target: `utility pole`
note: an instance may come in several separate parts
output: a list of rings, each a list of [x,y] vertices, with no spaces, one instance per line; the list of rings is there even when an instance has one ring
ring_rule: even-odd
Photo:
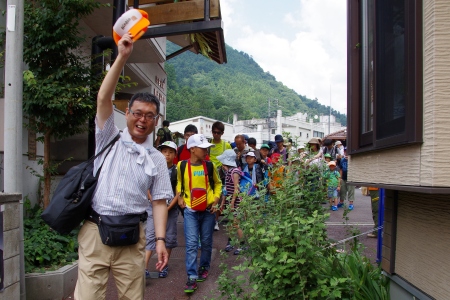
[[[268,98],[268,143],[270,140],[270,128],[271,130],[270,126],[271,128],[270,123],[270,98]]]
[[[329,114],[328,129],[328,136],[331,132],[330,133],[331,113],[331,83],[330,86],[330,99]]]
[[[270,141],[271,129],[271,104],[270,106],[271,100],[274,100],[276,103],[277,108],[278,106],[278,99],[272,99],[268,98],[268,141]]]
[[[23,169],[22,133],[23,113],[23,42],[24,0],[7,0],[6,25],[5,64],[5,103],[4,120],[5,124],[4,133],[4,169],[6,176],[4,176],[4,189],[6,193],[23,193],[22,177]],[[20,237],[19,245],[20,257],[20,299],[25,300],[25,278],[24,255],[23,214],[23,200],[21,200],[19,207],[19,215],[20,221],[19,225]]]

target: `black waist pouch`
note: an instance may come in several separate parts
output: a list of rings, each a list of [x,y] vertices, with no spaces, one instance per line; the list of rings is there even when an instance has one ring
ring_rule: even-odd
[[[98,222],[99,233],[103,244],[110,246],[126,246],[135,244],[139,241],[140,233],[140,222],[147,220],[147,214],[146,212],[143,214],[133,215],[113,216],[103,215],[99,215]]]

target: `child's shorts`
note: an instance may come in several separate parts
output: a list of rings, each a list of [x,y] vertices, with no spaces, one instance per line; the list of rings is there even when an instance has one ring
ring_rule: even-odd
[[[166,243],[166,248],[172,249],[178,246],[177,241],[177,226],[178,210],[176,206],[168,212],[168,216],[166,230],[166,237],[165,235]],[[145,249],[149,251],[155,251],[156,249],[154,221],[153,218],[152,205],[149,205],[148,210],[147,208],[148,216],[146,227],[146,245]]]
[[[338,196],[337,187],[328,187],[328,194],[327,192],[328,198],[337,198]]]

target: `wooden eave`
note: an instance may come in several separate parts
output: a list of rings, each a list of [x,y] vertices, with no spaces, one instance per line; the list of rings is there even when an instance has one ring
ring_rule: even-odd
[[[327,139],[338,140],[346,140],[347,138],[347,129],[344,129],[331,133],[323,138],[323,140]]]
[[[208,23],[221,21],[220,4],[219,0],[209,0],[209,12],[205,10],[205,4],[206,0],[192,0],[173,3],[173,1],[161,0],[139,0],[139,9],[143,10],[148,13],[150,22],[149,28],[147,32],[150,34],[151,29],[157,30],[161,30],[161,25],[167,26],[164,31],[167,35],[167,39],[183,48],[191,45],[190,51],[198,54],[198,49],[197,45],[192,45],[191,41],[188,37],[188,33],[197,33],[203,35],[211,51],[209,54],[210,58],[220,64],[227,62],[224,37],[222,25],[209,28]],[[133,0],[128,0],[128,5],[133,6],[135,1]],[[184,26],[188,30],[179,30]],[[189,29],[190,25],[192,27],[191,32]],[[171,33],[171,28],[175,29]]]

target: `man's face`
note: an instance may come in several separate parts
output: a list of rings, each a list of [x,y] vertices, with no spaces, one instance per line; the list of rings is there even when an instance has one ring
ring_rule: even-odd
[[[237,138],[235,140],[236,147],[239,151],[243,151],[245,148],[245,141],[243,139]]]
[[[212,131],[213,139],[217,141],[219,141],[224,132],[223,132],[216,128],[213,128]]]
[[[187,142],[190,136],[195,135],[193,134],[197,134],[194,132],[186,132],[185,134],[184,132],[184,137],[187,145]]]
[[[144,102],[136,100],[133,104],[131,108],[127,108],[125,116],[127,123],[127,127],[129,132],[132,137],[133,141],[139,144],[144,142],[149,134],[154,131],[154,129],[158,122],[159,118],[156,105],[153,103]],[[135,117],[135,115],[140,115],[142,116],[139,118]]]
[[[284,143],[282,140],[281,142],[277,142],[276,144],[278,148],[279,150],[280,148],[280,150],[284,148],[283,142]]]

